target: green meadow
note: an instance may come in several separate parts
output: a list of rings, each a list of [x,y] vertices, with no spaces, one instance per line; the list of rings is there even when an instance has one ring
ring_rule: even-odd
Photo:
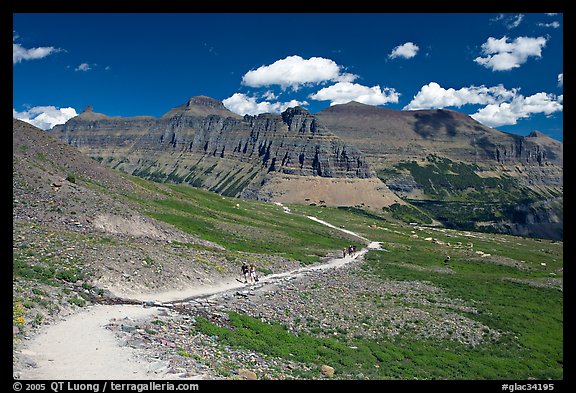
[[[344,247],[350,242],[350,236],[315,222],[301,215],[285,213],[279,205],[255,201],[247,201],[221,195],[183,185],[158,185],[142,180],[134,180],[142,185],[163,195],[163,198],[144,199],[138,196],[131,197],[141,205],[145,214],[156,219],[170,224],[185,232],[219,244],[230,250],[282,256],[300,261],[305,264],[317,262],[329,253]]]
[[[313,334],[294,335],[278,322],[263,322],[247,315],[230,312],[231,327],[221,327],[199,317],[195,330],[217,337],[223,345],[249,349],[270,355],[316,365],[331,364],[340,378],[407,379],[563,379],[563,242],[538,239],[409,225],[398,220],[389,212],[373,212],[358,208],[339,208],[297,205],[290,205],[291,215],[275,204],[235,199],[185,186],[171,185],[155,185],[141,181],[147,186],[162,192],[163,198],[140,201],[146,214],[199,237],[222,245],[228,249],[289,257],[312,264],[331,252],[336,252],[351,242],[361,245],[359,240],[309,220],[306,215],[314,216],[383,244],[384,251],[369,251],[362,267],[363,274],[386,280],[423,281],[444,289],[449,297],[474,305],[478,313],[459,312],[466,316],[502,333],[500,337],[473,347],[448,340],[415,339],[409,333],[377,339],[353,339],[317,337]],[[301,378],[317,377],[318,371],[302,373]],[[450,267],[452,274],[433,270],[441,267]],[[448,266],[444,265],[445,255],[451,256]]]

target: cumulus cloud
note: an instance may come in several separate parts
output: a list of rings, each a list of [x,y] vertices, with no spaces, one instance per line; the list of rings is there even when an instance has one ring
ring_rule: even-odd
[[[414,57],[417,53],[420,47],[411,42],[407,42],[407,43],[395,47],[389,55],[388,57],[392,59],[400,57],[407,59]]]
[[[370,105],[380,105],[388,103],[397,103],[400,95],[392,88],[387,88],[381,89],[378,85],[371,87],[364,86],[359,84],[348,82],[338,82],[338,83],[320,90],[316,93],[310,95],[309,98],[319,101],[330,100],[330,105],[342,104],[354,101]]]
[[[482,105],[484,106],[470,117],[490,127],[516,124],[518,119],[530,117],[532,114],[543,113],[547,115],[563,110],[563,96],[557,96],[542,92],[526,97],[520,94],[518,89],[507,90],[501,85],[492,87],[476,86],[464,87],[458,90],[451,88],[446,89],[434,82],[424,85],[414,98],[404,109],[437,109],[451,106],[456,107],[467,105]]]
[[[68,120],[78,115],[75,109],[70,107],[62,108],[58,108],[54,106],[37,106],[22,112],[17,112],[13,107],[13,118],[15,118],[24,121],[44,130],[51,129],[54,125],[63,124]]]
[[[19,63],[25,60],[34,60],[41,59],[50,55],[64,50],[57,48],[51,46],[49,47],[44,47],[26,48],[19,44],[14,42],[19,38],[17,35],[13,35],[13,64]]]
[[[86,72],[92,69],[88,63],[82,63],[77,67],[76,66],[75,71],[79,71]]]
[[[557,78],[558,82],[558,86],[561,87],[563,87],[563,73],[560,73]]]
[[[526,62],[529,57],[541,57],[541,52],[547,41],[544,37],[530,38],[532,37],[519,37],[509,43],[508,37],[504,36],[500,40],[490,36],[487,41],[482,46],[482,53],[485,57],[478,57],[474,59],[475,62],[494,71],[499,71],[508,70],[519,67]]]
[[[263,113],[280,113],[291,107],[307,105],[309,102],[304,101],[291,100],[287,102],[276,102],[262,101],[258,102],[256,97],[251,97],[241,93],[235,93],[230,97],[223,100],[223,103],[226,108],[235,113],[242,115],[257,115]]]
[[[501,85],[493,87],[478,86],[464,87],[457,90],[453,88],[445,89],[435,82],[431,82],[427,85],[423,86],[420,90],[408,105],[403,108],[406,110],[431,109],[431,108],[458,107],[469,104],[487,104],[500,102],[504,100],[513,98],[518,90],[507,90]]]
[[[491,127],[496,127],[504,125],[512,125],[516,124],[518,119],[527,118],[534,114],[542,113],[546,115],[550,115],[563,110],[563,95],[557,96],[547,93],[541,92],[527,97],[520,95],[516,96],[511,102],[505,102],[497,104],[490,104],[475,113],[471,117],[484,124]]]
[[[352,81],[356,79],[356,75],[348,73],[342,73],[342,67],[332,60],[319,57],[312,57],[308,59],[295,55],[277,61],[269,65],[262,66],[254,70],[248,71],[243,77],[241,84],[252,87],[259,87],[275,85],[280,85],[283,90],[290,87],[297,91],[301,85],[312,84],[318,84],[327,81]]]

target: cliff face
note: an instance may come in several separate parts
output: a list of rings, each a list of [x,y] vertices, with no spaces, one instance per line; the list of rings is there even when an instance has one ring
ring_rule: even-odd
[[[333,178],[350,178],[365,179],[376,177],[363,155],[357,148],[344,142],[333,134],[305,109],[298,107],[289,109],[280,115],[267,114],[241,117],[227,110],[219,101],[206,97],[193,97],[185,104],[173,109],[160,118],[142,117],[128,118],[110,117],[87,110],[63,125],[54,127],[51,131],[62,140],[105,164],[135,175],[155,180],[164,180],[187,183],[231,196],[241,195],[246,188],[249,197],[257,197],[259,186],[268,175],[279,174]]]

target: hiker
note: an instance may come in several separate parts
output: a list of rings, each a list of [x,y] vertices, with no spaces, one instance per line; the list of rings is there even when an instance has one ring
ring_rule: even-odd
[[[346,253],[347,249],[345,247],[343,250],[343,257],[345,258],[346,257]]]
[[[249,273],[249,268],[245,261],[244,263],[243,261],[241,269],[244,279],[244,283],[248,283]]]
[[[444,260],[444,264],[448,264],[448,263],[450,260],[450,256],[446,256],[446,258]]]
[[[356,252],[356,245],[353,245],[352,248],[354,255]]]
[[[353,253],[352,249],[353,251],[352,245],[349,245],[348,250],[349,255],[352,256],[352,251]]]
[[[250,267],[250,275],[254,283],[258,281],[259,281],[258,277],[256,273],[256,269],[254,264],[251,264]]]

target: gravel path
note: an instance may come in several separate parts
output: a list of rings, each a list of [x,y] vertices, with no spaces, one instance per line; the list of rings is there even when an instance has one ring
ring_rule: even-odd
[[[95,305],[87,308],[54,325],[50,326],[31,340],[21,352],[24,357],[23,361],[32,367],[25,368],[20,375],[21,379],[46,380],[107,379],[150,379],[148,364],[138,357],[134,350],[128,347],[121,347],[112,333],[104,328],[112,318],[123,318],[127,316],[136,319],[147,318],[156,311],[138,306],[119,305],[115,306],[105,305]]]
[[[158,351],[146,351],[143,345],[136,345],[126,342],[122,343],[122,335],[144,332],[139,321],[146,321],[171,314],[171,324],[181,319],[176,313],[163,305],[169,302],[188,302],[216,295],[228,296],[232,293],[246,292],[247,285],[238,281],[228,281],[212,285],[206,285],[190,290],[131,296],[132,299],[141,299],[144,305],[150,307],[122,305],[93,305],[47,328],[24,345],[21,351],[20,367],[15,367],[14,376],[23,379],[129,379],[182,378],[191,379],[208,378],[213,379],[219,377],[201,364],[196,372],[173,366],[168,362],[159,360]],[[340,268],[360,258],[370,249],[379,249],[379,243],[373,242],[352,256],[348,255],[342,258],[334,258],[323,264],[305,267],[285,272],[261,277],[257,288],[273,287],[285,280],[297,278],[328,269]],[[210,357],[209,345],[210,341],[203,337],[196,337],[205,357]],[[158,341],[162,347],[174,348],[174,342],[163,339]],[[254,358],[259,358],[259,354],[252,354]],[[321,220],[314,220],[329,225]],[[346,231],[362,239],[356,234]]]

